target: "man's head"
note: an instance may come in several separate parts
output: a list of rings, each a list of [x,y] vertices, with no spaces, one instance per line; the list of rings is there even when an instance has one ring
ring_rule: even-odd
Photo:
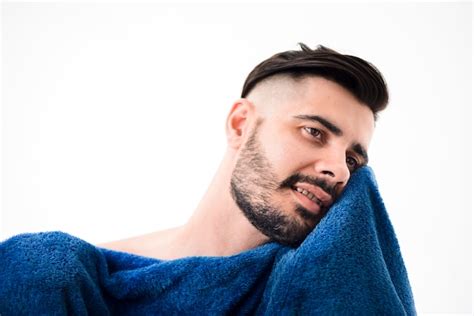
[[[280,53],[261,63],[250,73],[244,85],[241,99],[234,103],[227,121],[227,130],[229,149],[234,161],[230,184],[231,193],[235,202],[252,224],[270,239],[289,245],[298,245],[318,223],[345,186],[352,172],[368,162],[367,151],[372,135],[377,112],[385,108],[388,100],[388,93],[382,76],[372,65],[356,57],[344,55],[320,46],[314,51],[301,44],[303,50]]]

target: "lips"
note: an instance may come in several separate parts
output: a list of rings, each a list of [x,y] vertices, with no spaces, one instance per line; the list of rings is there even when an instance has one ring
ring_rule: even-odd
[[[330,195],[320,188],[306,183],[299,183],[292,187],[294,193],[297,198],[304,207],[310,211],[315,212],[319,212],[323,209],[328,209],[332,202],[332,197]]]
[[[308,199],[316,203],[321,207],[323,206],[323,204],[321,200],[317,198],[314,194],[306,190],[299,187],[295,187],[297,188],[295,190],[300,193],[307,197]]]

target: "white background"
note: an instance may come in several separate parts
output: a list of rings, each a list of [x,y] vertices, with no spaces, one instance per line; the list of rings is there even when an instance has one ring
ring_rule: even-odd
[[[299,41],[313,47],[320,43],[344,53],[357,55],[375,64],[383,73],[389,85],[391,99],[388,109],[380,115],[370,152],[371,162],[402,249],[419,313],[470,313],[472,298],[471,135],[472,5],[466,3],[342,4],[175,4],[42,4],[2,3],[2,179],[1,240],[22,232],[62,230],[94,243],[118,239],[182,224],[190,216],[217,168],[225,149],[224,122],[232,102],[238,98],[245,77],[256,64],[277,52],[296,48]]]

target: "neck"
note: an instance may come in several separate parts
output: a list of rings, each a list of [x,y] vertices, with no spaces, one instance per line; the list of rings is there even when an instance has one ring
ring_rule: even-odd
[[[177,229],[172,242],[175,253],[174,256],[224,256],[233,255],[243,251],[251,249],[261,245],[269,241],[268,237],[264,235],[253,226],[238,207],[231,196],[230,187],[231,174],[233,169],[233,162],[228,152],[209,187],[189,221],[183,226]]]

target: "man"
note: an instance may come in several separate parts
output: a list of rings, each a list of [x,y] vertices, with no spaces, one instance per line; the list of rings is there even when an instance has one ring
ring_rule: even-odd
[[[320,46],[314,50],[301,43],[301,50],[279,53],[259,64],[249,75],[244,85],[241,97],[232,105],[226,121],[227,149],[221,164],[207,191],[189,221],[182,226],[100,246],[112,249],[160,259],[173,259],[191,256],[226,256],[236,254],[271,241],[276,241],[289,246],[298,246],[321,220],[347,184],[352,172],[368,162],[367,152],[374,129],[376,114],[385,108],[388,101],[388,92],[383,78],[376,68],[360,58],[340,54],[333,50]],[[188,188],[182,187],[184,197]]]
[[[0,315],[61,315],[65,314],[122,315],[294,315],[338,315],[342,314],[385,315],[416,315],[412,292],[396,238],[370,168],[359,169],[347,183],[353,172],[368,161],[367,152],[373,132],[376,113],[386,106],[388,95],[383,78],[373,66],[356,57],[343,55],[323,47],[313,50],[301,44],[302,50],[280,53],[258,65],[250,74],[243,87],[242,98],[233,103],[226,122],[228,146],[221,164],[211,184],[189,221],[183,226],[101,246],[130,253],[100,249],[78,238],[62,232],[49,232],[17,235],[0,244]],[[178,188],[185,198],[188,187]],[[344,189],[343,197],[329,210]],[[182,260],[156,260],[148,257]]]

